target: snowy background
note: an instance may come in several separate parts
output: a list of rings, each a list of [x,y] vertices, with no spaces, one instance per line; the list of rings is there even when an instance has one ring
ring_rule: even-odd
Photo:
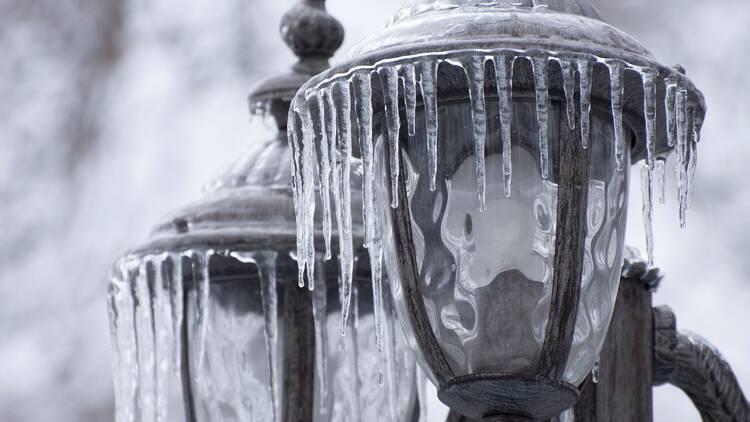
[[[201,186],[249,146],[267,136],[264,126],[248,124],[245,102],[247,90],[262,77],[288,66],[293,60],[277,34],[277,23],[292,0],[0,0],[0,267],[0,420],[7,422],[83,422],[112,420],[113,405],[104,299],[106,274],[112,261],[128,247],[143,241],[151,225],[162,215],[200,196]],[[626,0],[596,0],[606,19],[643,41],[664,64],[682,63],[708,99],[709,113],[704,132],[694,206],[687,231],[679,230],[674,205],[656,209],[657,260],[668,276],[655,301],[673,306],[681,328],[696,330],[712,341],[732,364],[745,390],[750,392],[750,336],[746,327],[750,312],[750,188],[745,179],[750,154],[747,94],[750,90],[746,46],[750,44],[750,3],[745,0]],[[386,24],[399,0],[329,0],[329,9],[347,28],[346,47]],[[698,414],[680,391],[665,386],[656,390],[656,416],[659,421],[699,421]],[[638,194],[633,196],[628,243],[643,246]],[[677,197],[672,180],[668,195]]]

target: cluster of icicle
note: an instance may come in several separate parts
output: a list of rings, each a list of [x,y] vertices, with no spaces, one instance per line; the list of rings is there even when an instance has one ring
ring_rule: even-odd
[[[652,222],[654,185],[661,201],[664,190],[664,160],[656,156],[657,83],[664,83],[666,90],[665,108],[668,124],[668,144],[677,150],[680,222],[684,225],[691,197],[696,159],[696,148],[703,117],[687,104],[689,81],[678,72],[673,72],[662,82],[658,82],[658,71],[652,68],[638,66],[616,59],[606,59],[586,54],[511,50],[496,50],[476,50],[415,56],[383,61],[371,66],[362,66],[312,84],[294,98],[289,114],[288,136],[293,152],[293,183],[298,234],[297,251],[300,283],[313,281],[315,254],[314,237],[315,191],[318,186],[321,198],[326,257],[330,257],[332,222],[334,215],[337,224],[343,289],[346,294],[342,316],[345,324],[350,300],[353,267],[350,195],[350,178],[352,170],[352,139],[358,140],[363,177],[363,203],[366,247],[370,256],[374,291],[378,300],[382,278],[383,247],[376,212],[373,128],[375,112],[384,114],[390,151],[390,169],[393,192],[397,190],[400,164],[399,141],[401,96],[409,135],[415,135],[417,97],[420,92],[423,103],[431,190],[436,188],[438,145],[438,66],[443,62],[463,68],[467,77],[472,111],[478,198],[483,210],[485,197],[485,146],[486,142],[485,67],[489,62],[494,66],[499,105],[505,193],[509,197],[512,177],[511,142],[513,63],[517,60],[531,61],[534,75],[539,129],[540,168],[544,179],[549,175],[548,111],[549,107],[549,62],[557,61],[562,69],[568,124],[574,128],[576,80],[579,84],[581,117],[580,128],[584,149],[589,141],[593,65],[600,62],[609,69],[616,159],[621,171],[626,150],[623,129],[624,75],[626,71],[639,73],[643,82],[647,153],[644,174],[644,215],[649,256],[653,262],[653,237]],[[384,100],[383,110],[373,110],[371,81],[374,74],[379,77]],[[398,207],[398,195],[393,195],[392,207]]]
[[[127,256],[118,261],[111,274],[107,300],[112,350],[112,360],[116,405],[116,422],[162,422],[167,420],[168,398],[168,386],[172,375],[179,377],[186,362],[181,361],[185,352],[195,360],[194,381],[199,388],[204,381],[201,374],[205,352],[209,305],[209,262],[216,250],[188,250],[187,251],[144,256]],[[255,262],[263,279],[261,287],[266,345],[270,377],[271,399],[275,416],[278,412],[279,383],[276,379],[280,364],[277,349],[277,297],[275,268],[276,252],[243,253],[222,251],[244,263]],[[190,342],[191,351],[183,351],[184,338],[183,330],[185,310],[183,279],[192,280],[196,294],[196,340]],[[233,407],[241,411],[247,407],[238,396]],[[252,420],[249,414],[241,419]]]
[[[203,367],[206,354],[210,301],[209,263],[213,255],[231,256],[241,262],[255,264],[259,272],[265,344],[269,377],[268,381],[271,403],[261,403],[262,409],[249,408],[242,396],[222,397],[237,413],[239,419],[245,421],[255,420],[271,407],[274,421],[280,420],[281,385],[279,378],[282,364],[278,338],[279,301],[277,295],[276,252],[241,252],[191,249],[185,251],[142,256],[130,255],[119,260],[111,274],[107,300],[112,348],[112,359],[116,404],[116,422],[163,422],[167,420],[169,379],[184,376],[183,365],[191,365],[183,360],[183,356],[190,356],[192,364],[190,372],[200,400],[210,401],[208,383]],[[326,285],[319,270],[318,287],[314,289],[312,305],[316,347],[315,362],[322,412],[329,395]],[[356,344],[359,316],[355,287],[354,322],[346,327],[347,335],[344,347],[352,352],[347,358],[347,367],[353,374],[353,387],[342,390],[345,397],[333,397],[349,404],[352,420],[362,419],[357,374],[359,363]],[[386,387],[391,420],[398,420],[397,382],[395,340],[397,325],[391,320],[385,332]],[[188,280],[196,295],[194,338],[187,343],[184,336],[186,287],[183,280]],[[426,376],[417,368],[416,380],[422,415],[426,415]],[[318,262],[322,267],[322,257],[318,256]],[[184,346],[192,349],[183,351]]]

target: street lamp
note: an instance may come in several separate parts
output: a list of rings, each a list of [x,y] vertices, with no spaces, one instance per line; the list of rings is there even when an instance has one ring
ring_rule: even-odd
[[[706,109],[703,97],[681,70],[663,67],[633,38],[604,22],[587,0],[512,1],[412,0],[401,9],[391,25],[354,47],[340,64],[307,82],[297,93],[289,113],[289,138],[294,154],[295,199],[298,222],[298,265],[314,278],[314,229],[316,176],[324,197],[346,194],[350,186],[340,183],[349,173],[350,162],[361,168],[365,240],[374,273],[385,261],[399,313],[419,361],[437,387],[440,399],[455,411],[471,418],[493,420],[529,420],[553,417],[576,403],[579,386],[593,367],[607,331],[620,281],[631,163],[643,161],[643,194],[649,261],[653,263],[652,204],[663,183],[664,159],[674,151],[677,157],[680,221],[684,224],[690,201],[700,132]],[[350,209],[323,204],[323,217],[349,218]]]
[[[396,318],[390,293],[373,302],[369,264],[360,247],[364,232],[360,216],[346,220],[347,232],[338,237],[331,234],[330,220],[315,219],[314,243],[328,250],[309,259],[318,269],[315,278],[298,287],[294,250],[296,246],[289,149],[286,140],[287,111],[294,92],[310,77],[328,67],[328,60],[343,41],[343,27],[325,11],[324,1],[302,1],[285,14],[280,32],[299,60],[290,73],[267,79],[250,94],[251,113],[273,117],[279,132],[239,160],[230,170],[209,186],[202,201],[186,207],[157,224],[148,242],[131,250],[117,262],[112,272],[108,302],[110,315],[118,421],[164,421],[166,417],[169,377],[171,370],[181,376],[187,421],[339,421],[412,420],[416,404],[415,362],[400,329],[394,329]],[[338,254],[345,255],[346,290],[339,290]],[[354,188],[343,201],[358,200],[360,193]],[[376,336],[382,349],[383,364],[375,340]],[[375,336],[376,325],[383,335]]]

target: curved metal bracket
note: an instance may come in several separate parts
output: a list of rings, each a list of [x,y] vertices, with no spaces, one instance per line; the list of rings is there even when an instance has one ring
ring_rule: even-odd
[[[662,306],[653,309],[654,327],[654,385],[671,384],[679,388],[687,394],[700,413],[704,422],[750,422],[750,407],[730,366],[716,348],[700,336],[690,333],[677,331],[675,314],[668,306]]]

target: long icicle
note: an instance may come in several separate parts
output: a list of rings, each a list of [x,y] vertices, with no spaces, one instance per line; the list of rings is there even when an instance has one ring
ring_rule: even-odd
[[[338,180],[333,189],[338,191],[334,198],[336,202],[336,212],[339,237],[339,256],[341,270],[342,310],[341,331],[344,336],[349,314],[351,301],[354,260],[353,251],[351,201],[351,92],[348,82],[335,82],[333,88],[333,102],[336,113],[337,143],[338,158],[342,162],[337,167],[336,176]],[[335,158],[336,154],[331,154]]]
[[[669,147],[674,147],[677,134],[676,100],[677,92],[677,84],[675,79],[670,77],[665,80],[665,109],[667,132],[667,142]]]
[[[484,211],[485,207],[486,178],[485,161],[486,129],[487,125],[485,101],[485,57],[475,55],[461,64],[468,78],[473,128],[474,146],[474,150],[476,162],[476,179],[480,211]]]
[[[354,313],[353,322],[345,327],[348,333],[345,337],[346,357],[347,367],[351,375],[350,384],[350,405],[352,422],[361,422],[360,383],[358,369],[359,368],[358,325],[359,316],[358,297],[358,290],[355,286],[353,294],[354,296]]]
[[[155,377],[154,336],[153,309],[151,305],[152,297],[149,286],[148,269],[151,263],[146,260],[142,260],[139,267],[135,285],[136,321],[136,333],[138,356],[138,401],[140,413],[140,421],[151,422],[155,421]]]
[[[325,248],[324,260],[330,260],[332,255],[331,248],[332,227],[331,194],[330,184],[331,178],[331,169],[328,133],[328,126],[326,120],[326,107],[327,97],[331,94],[327,91],[321,90],[316,97],[316,107],[318,115],[318,121],[315,126],[316,133],[319,131],[319,138],[318,146],[320,153],[319,167],[320,189],[321,204],[323,208],[323,228]]]
[[[404,84],[404,97],[405,113],[407,120],[408,136],[414,136],[416,132],[416,106],[417,98],[416,75],[415,65],[411,64],[406,64],[401,66],[401,73]]]
[[[302,259],[305,264],[306,272],[306,280],[308,284],[308,288],[312,291],[314,285],[315,261],[314,224],[314,218],[316,205],[315,196],[315,167],[316,162],[315,145],[315,132],[313,126],[312,111],[310,107],[310,99],[308,98],[302,111],[303,118],[302,122],[303,146],[302,154],[303,162],[302,173],[303,203],[305,204],[304,213],[303,229],[305,233],[304,255]],[[303,279],[298,281],[303,284]]]
[[[391,153],[390,156],[390,169],[393,195],[391,205],[394,209],[398,207],[398,196],[396,193],[398,189],[400,166],[399,134],[401,124],[399,115],[398,88],[398,83],[399,79],[397,69],[391,66],[384,66],[377,70],[380,77],[381,84],[385,107],[385,115],[388,134],[388,140]]]
[[[642,70],[642,75],[644,94],[644,113],[646,122],[646,160],[649,170],[653,172],[655,165],[656,151],[655,153],[656,141],[656,95],[657,97],[656,84],[657,72],[651,69]]]
[[[588,147],[589,142],[590,128],[591,94],[592,86],[593,64],[588,57],[583,58],[579,58],[577,62],[577,67],[579,74],[579,81],[581,116],[581,125],[582,145],[584,149]]]
[[[700,132],[696,123],[697,119],[695,110],[692,110],[692,116],[693,126],[691,132],[692,137],[689,143],[689,154],[687,168],[687,201],[686,210],[689,211],[692,206],[695,184],[695,173],[696,171],[698,158],[697,145],[700,136]]]
[[[152,312],[154,316],[155,336],[155,390],[156,422],[166,422],[168,414],[168,387],[170,359],[170,350],[177,345],[172,338],[170,330],[171,306],[168,281],[163,276],[163,267],[168,258],[164,255],[156,258],[154,262],[153,292],[152,299]]]
[[[532,62],[535,84],[537,119],[539,135],[539,149],[542,178],[547,179],[549,175],[549,157],[548,134],[549,112],[548,70],[548,57],[545,55],[531,57]]]
[[[205,252],[194,251],[191,258],[193,280],[195,284],[196,294],[196,314],[197,340],[195,344],[194,355],[197,360],[196,371],[199,380],[205,358],[206,342],[208,328],[210,284],[209,270],[210,260],[214,251],[210,250]]]
[[[292,156],[292,179],[293,195],[297,233],[296,245],[297,249],[296,255],[296,259],[298,266],[298,284],[301,288],[304,284],[304,277],[306,264],[305,259],[306,238],[307,232],[305,228],[305,211],[307,207],[304,202],[304,181],[302,168],[304,164],[302,156],[302,148],[301,139],[303,136],[299,128],[301,116],[299,115],[300,109],[293,103],[289,113],[287,128],[287,133],[291,148]]]
[[[437,87],[436,82],[438,65],[437,61],[426,60],[418,63],[419,77],[419,82],[423,99],[426,128],[427,146],[429,170],[430,190],[435,192],[436,186],[437,168],[438,126],[438,108]]]
[[[368,249],[372,240],[373,230],[373,219],[375,215],[373,195],[374,191],[374,178],[373,147],[372,124],[373,118],[372,97],[371,76],[369,71],[355,74],[352,80],[355,92],[355,111],[357,119],[358,136],[363,172],[363,215],[365,230],[365,247]]]
[[[654,265],[654,244],[653,221],[653,185],[652,176],[653,172],[646,165],[641,168],[641,185],[643,198],[642,199],[643,204],[642,209],[645,233],[646,237],[646,244],[648,260],[650,266]]]
[[[328,394],[328,346],[327,323],[327,293],[326,276],[323,264],[319,259],[318,266],[319,270],[316,274],[317,278],[317,286],[312,295],[313,316],[315,335],[315,357],[317,376],[319,383],[319,396],[321,413],[325,413],[327,408]]]
[[[686,208],[683,204],[685,203],[686,183],[687,144],[688,140],[688,115],[687,110],[688,94],[686,89],[679,87],[676,98],[677,120],[677,129],[678,135],[676,151],[677,161],[676,168],[679,211],[679,220],[682,227],[684,227],[686,219]]]
[[[665,178],[666,166],[666,159],[660,157],[656,159],[655,180],[655,184],[656,196],[657,200],[661,205],[665,204],[666,176]]]
[[[169,253],[169,262],[171,262],[171,267],[163,267],[165,271],[163,276],[169,279],[169,285],[172,315],[171,321],[172,323],[172,337],[174,342],[173,353],[173,361],[172,367],[174,376],[180,376],[182,369],[182,350],[183,338],[182,334],[183,316],[184,309],[183,302],[184,293],[183,288],[183,277],[182,256],[178,253]]]
[[[281,358],[278,351],[279,340],[278,331],[278,291],[277,272],[278,252],[264,252],[250,253],[232,252],[231,256],[243,263],[256,265],[260,279],[261,296],[264,324],[264,338],[266,345],[266,354],[269,371],[269,387],[274,421],[280,420],[281,384],[279,378],[281,374]]]
[[[623,83],[624,75],[624,63],[618,60],[611,60],[606,63],[609,70],[611,97],[611,104],[613,116],[613,127],[615,138],[615,153],[616,163],[618,171],[622,171],[625,158],[625,142],[623,124],[623,105],[624,87]]]
[[[509,60],[505,54],[502,53],[495,56],[494,61],[496,80],[499,102],[499,115],[501,127],[500,129],[502,146],[503,166],[504,186],[505,196],[510,198],[511,194],[512,170],[511,143],[512,101],[512,84],[511,73],[514,57]],[[511,69],[508,68],[509,61]]]
[[[398,409],[399,395],[396,370],[395,330],[394,323],[395,318],[386,318],[384,323],[385,329],[385,366],[387,382],[387,393],[389,408],[389,414],[392,422],[398,422]],[[384,315],[393,315],[394,310],[386,306],[391,303],[383,300]]]

